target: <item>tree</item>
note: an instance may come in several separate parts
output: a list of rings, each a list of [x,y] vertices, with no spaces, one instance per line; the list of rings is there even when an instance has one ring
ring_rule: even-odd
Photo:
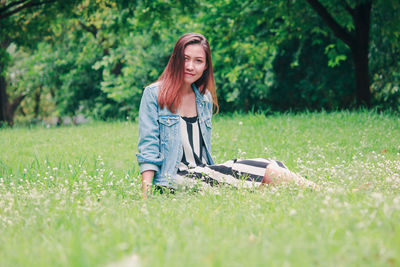
[[[191,14],[190,10],[195,3],[191,0],[187,0],[176,3],[172,1],[116,1],[112,0],[94,1],[84,0],[81,4],[77,5],[69,18],[61,19],[54,22],[50,28],[52,39],[51,45],[40,42],[34,54],[50,54],[54,60],[41,61],[46,72],[38,73],[38,75],[52,76],[42,86],[41,94],[50,90],[58,115],[65,115],[74,116],[77,111],[98,119],[135,118],[137,112],[142,91],[144,86],[156,80],[168,60],[168,56],[177,37],[189,29],[178,26],[176,30],[170,31],[168,27],[175,27],[170,17],[177,16],[176,21],[181,19],[183,13]],[[24,100],[24,110],[33,111],[33,107],[26,108],[25,103],[32,105],[36,102],[33,95]],[[192,25],[188,14],[180,25]],[[19,87],[33,82],[20,80]]]
[[[354,97],[358,106],[363,105],[370,106],[371,102],[370,79],[370,44],[379,43],[381,39],[388,39],[387,43],[391,43],[386,47],[392,47],[392,55],[395,56],[400,47],[399,32],[400,5],[398,1],[390,0],[359,0],[355,1],[339,0],[275,1],[262,0],[250,1],[226,0],[217,0],[207,5],[210,11],[206,16],[211,25],[208,29],[218,37],[218,43],[230,46],[228,40],[240,40],[240,45],[252,38],[253,43],[257,42],[257,48],[262,43],[272,44],[279,50],[282,43],[295,39],[300,41],[299,46],[300,48],[312,38],[314,43],[323,43],[326,47],[325,52],[329,59],[329,66],[334,67],[340,66],[341,62],[346,60],[348,49],[354,66]],[[327,43],[332,35],[337,39]],[[293,62],[294,67],[297,62]]]
[[[101,119],[136,117],[143,87],[156,80],[166,64],[178,37],[184,33],[193,31],[203,33],[212,45],[215,76],[222,111],[279,110],[331,110],[369,104],[380,105],[389,104],[397,110],[400,106],[400,91],[398,85],[400,78],[399,4],[394,0],[358,0],[352,4],[347,0],[284,1],[260,0],[247,1],[233,0],[185,0],[97,1],[83,0],[66,16],[60,12],[51,20],[46,17],[42,26],[37,17],[53,9],[53,4],[38,7],[24,15],[17,13],[7,19],[29,19],[28,23],[10,24],[11,34],[0,28],[1,36],[13,36],[12,41],[31,56],[24,61],[31,67],[27,71],[30,75],[20,75],[17,82],[8,87],[9,107],[13,107],[12,101],[20,101],[19,96],[24,97],[21,111],[38,115],[41,111],[53,112],[53,108],[39,108],[42,103],[56,108],[57,115],[73,115],[79,112]],[[24,69],[24,62],[15,64],[16,57],[7,73],[2,76],[8,84],[11,80],[11,71]],[[0,53],[0,62],[11,62],[7,52],[4,48]],[[42,101],[40,96],[50,95],[52,103]],[[372,4],[363,11],[360,5]],[[29,30],[17,25],[31,25]],[[357,70],[364,74],[356,76]],[[314,9],[307,1],[316,5]]]
[[[0,1],[0,124],[5,122],[12,126],[14,114],[21,101],[30,93],[26,91],[17,93],[12,100],[7,90],[8,83],[7,78],[7,69],[10,59],[7,49],[11,43],[30,48],[34,48],[37,42],[43,38],[48,33],[49,25],[59,14],[67,14],[73,7],[77,1],[73,0],[68,1],[62,0],[25,0],[5,1]]]
[[[363,105],[370,106],[371,102],[371,98],[369,72],[369,54],[370,32],[371,16],[372,0],[364,1],[357,1],[351,5],[345,0],[341,1],[345,11],[351,16],[354,28],[349,30],[339,24],[335,18],[331,15],[324,5],[323,6],[319,0],[306,0],[311,6],[324,21],[337,37],[341,40],[350,48],[354,64],[355,70],[356,94],[357,105]]]

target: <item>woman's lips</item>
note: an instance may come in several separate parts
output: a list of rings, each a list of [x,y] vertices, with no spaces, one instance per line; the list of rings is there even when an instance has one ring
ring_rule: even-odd
[[[185,75],[194,76],[196,75],[194,74],[185,72]]]

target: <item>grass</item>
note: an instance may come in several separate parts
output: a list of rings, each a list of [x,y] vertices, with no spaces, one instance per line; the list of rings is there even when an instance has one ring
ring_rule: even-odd
[[[139,172],[135,157],[139,125],[130,122],[108,123],[96,123],[77,127],[0,129],[0,266],[117,266],[128,258],[133,265],[150,266],[301,266],[315,265],[332,266],[400,266],[400,119],[393,115],[368,112],[338,112],[330,113],[285,114],[273,116],[251,115],[216,116],[213,122],[213,152],[216,162],[237,158],[265,157],[279,159],[296,172],[321,185],[320,192],[288,185],[272,187],[261,191],[234,190],[222,187],[213,193],[207,192],[201,193],[179,192],[174,195],[155,195],[146,201],[141,200]]]

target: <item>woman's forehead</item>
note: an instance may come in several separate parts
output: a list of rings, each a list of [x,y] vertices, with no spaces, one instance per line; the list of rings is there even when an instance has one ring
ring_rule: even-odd
[[[199,44],[191,44],[187,46],[186,47],[184,51],[185,56],[196,57],[201,57],[205,58],[206,56],[206,54],[203,47]]]

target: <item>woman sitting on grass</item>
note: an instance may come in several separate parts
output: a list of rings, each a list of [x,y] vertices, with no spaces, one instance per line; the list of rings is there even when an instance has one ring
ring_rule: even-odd
[[[274,160],[261,158],[241,160],[236,159],[220,164],[215,164],[211,156],[211,121],[213,106],[218,112],[218,106],[209,43],[203,35],[196,33],[189,33],[182,36],[175,45],[173,52],[165,69],[157,82],[145,88],[140,105],[139,116],[139,140],[137,157],[142,177],[142,187],[145,198],[153,183],[160,188],[167,188],[171,189],[193,187],[193,186],[208,187],[220,184],[227,184],[237,187],[257,187],[267,184],[275,184],[283,182],[294,182],[313,186],[313,183],[293,173],[281,162]]]

